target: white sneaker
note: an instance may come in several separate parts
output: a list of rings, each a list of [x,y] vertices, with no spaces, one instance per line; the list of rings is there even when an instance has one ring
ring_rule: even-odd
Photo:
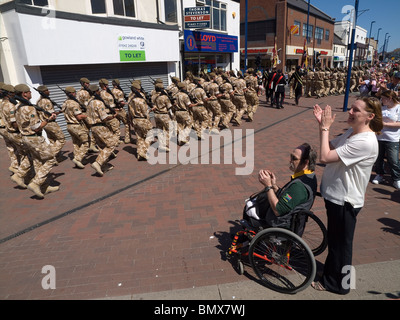
[[[399,190],[400,188],[400,180],[396,181],[394,181],[393,186],[397,189]]]
[[[379,174],[373,179],[372,183],[375,184],[379,184],[384,180],[383,175],[379,175]]]

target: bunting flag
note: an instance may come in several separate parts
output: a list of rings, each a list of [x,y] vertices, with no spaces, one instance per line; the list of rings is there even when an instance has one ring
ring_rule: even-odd
[[[273,52],[273,69],[274,67],[275,69],[278,64],[278,55],[277,44],[277,40],[276,36],[275,36]]]
[[[303,52],[301,64],[303,69],[304,68],[307,69],[308,67],[308,52],[307,43],[307,39],[305,39],[304,42]]]

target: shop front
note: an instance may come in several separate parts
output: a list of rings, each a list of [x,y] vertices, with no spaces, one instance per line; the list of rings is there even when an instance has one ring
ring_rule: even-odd
[[[236,60],[234,55],[238,54],[238,37],[215,33],[198,31],[193,31],[185,30],[184,37],[184,72],[190,71],[197,76],[203,72],[207,73],[210,72],[215,68],[220,68],[227,70],[238,68],[239,64]]]

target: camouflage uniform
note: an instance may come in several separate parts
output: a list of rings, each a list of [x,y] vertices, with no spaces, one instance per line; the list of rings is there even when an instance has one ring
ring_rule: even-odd
[[[32,160],[36,175],[32,180],[28,186],[28,189],[34,192],[39,198],[43,198],[46,193],[50,192],[49,186],[46,181],[50,172],[56,163],[54,156],[54,153],[51,147],[46,141],[41,132],[35,132],[40,128],[42,124],[40,117],[36,109],[32,106],[22,104],[17,105],[16,120],[19,130],[21,133],[23,143]],[[42,122],[47,122],[46,120]]]
[[[211,119],[209,118],[207,110],[204,103],[206,101],[207,97],[206,93],[203,88],[197,86],[191,93],[194,101],[196,101],[196,105],[192,107],[193,119],[194,122],[193,125],[198,137],[201,138],[204,131],[208,128],[212,127]]]
[[[339,70],[338,72],[337,89],[337,93],[339,94],[343,94],[345,90],[345,72],[344,74],[343,70]]]
[[[101,149],[100,153],[95,161],[92,165],[101,176],[103,174],[96,169],[97,165],[101,167],[106,164],[115,149],[118,145],[118,136],[114,134],[106,123],[107,119],[111,116],[107,112],[106,107],[102,101],[92,98],[89,103],[87,110],[87,120],[91,127],[93,135],[95,139],[96,143]]]
[[[129,126],[128,115],[126,111],[121,107],[120,109],[116,109],[116,119],[124,124],[125,130],[125,134],[124,141],[126,144],[130,143],[130,131]],[[117,88],[113,88],[111,91],[116,100],[120,103],[121,106],[125,104],[125,99],[123,91]]]
[[[324,96],[328,96],[330,94],[331,84],[331,73],[329,69],[327,67],[324,72]]]
[[[246,102],[248,107],[247,111],[248,115],[249,121],[253,121],[254,117],[254,115],[257,111],[259,105],[258,86],[258,82],[257,77],[253,76],[255,75],[250,74],[246,79],[247,90],[245,93]]]
[[[247,110],[248,109],[245,96],[245,92],[247,89],[246,82],[243,78],[239,78],[235,80],[234,80],[233,84],[234,90],[233,94],[234,94],[232,101],[235,104],[236,108],[236,115],[234,119],[238,126],[239,125],[240,125],[242,121],[242,117]]]
[[[28,157],[28,154],[26,148],[23,143],[21,134],[18,129],[15,128],[16,120],[15,115],[17,108],[14,104],[9,101],[8,98],[4,98],[3,102],[0,109],[0,114],[3,121],[4,130],[2,129],[3,135],[11,160],[10,171],[15,172],[11,179],[18,184],[21,188],[27,188],[23,180],[27,175],[31,168],[31,163]]]
[[[71,99],[67,99],[62,106],[62,110],[64,114],[67,124],[67,130],[71,136],[74,150],[73,152],[75,161],[74,162],[78,167],[81,167],[81,163],[83,159],[87,154],[89,149],[89,131],[87,127],[83,121],[79,121],[76,117],[83,114],[82,110],[79,104]],[[75,163],[77,161],[78,163]]]
[[[311,68],[307,73],[306,78],[306,82],[305,95],[306,97],[310,97],[313,96],[313,84],[314,72]]]
[[[54,156],[56,157],[62,149],[65,144],[66,140],[61,128],[56,121],[49,121],[48,120],[50,116],[42,112],[39,112],[39,116],[41,121],[48,121],[47,125],[46,125],[44,129],[51,144],[53,151]],[[56,113],[54,107],[52,103],[49,99],[41,97],[37,102],[36,105],[46,111],[50,114]]]
[[[337,69],[333,69],[331,75],[331,88],[329,93],[330,95],[334,95],[337,94],[337,88],[338,76]]]
[[[236,111],[236,107],[231,100],[231,93],[233,93],[233,88],[230,82],[225,78],[225,82],[220,86],[220,92],[219,99],[218,97],[222,110],[222,114],[223,112],[221,123],[224,128],[229,128],[229,124],[234,115]]]
[[[114,97],[105,89],[101,90],[100,91],[100,96],[103,100],[105,103],[105,109],[107,113],[107,114],[112,115],[112,113],[111,109],[112,109],[116,112],[115,107],[116,109],[116,106],[114,102]],[[121,136],[120,123],[120,121],[115,117],[110,120],[106,120],[106,125],[110,128],[111,132],[117,137],[118,141],[119,144],[119,140]]]
[[[209,98],[207,102],[207,106],[208,108],[211,112],[212,113],[211,118],[212,122],[211,129],[214,130],[219,130],[219,125],[222,115],[222,109],[217,97],[219,94],[219,88],[218,84],[213,81],[209,83],[208,88]]]
[[[178,143],[185,143],[189,141],[189,136],[193,123],[193,121],[189,113],[189,109],[192,104],[188,95],[186,92],[179,91],[176,95],[176,103],[175,107],[176,111],[175,113],[178,126]],[[183,83],[179,83],[178,85],[181,90],[187,90],[187,85]]]
[[[153,126],[149,119],[149,109],[145,99],[137,96],[132,96],[129,100],[128,106],[129,110],[132,120],[133,128],[135,132],[137,140],[136,144],[137,146],[137,160],[147,159],[147,152],[151,142],[148,137],[148,133],[152,130]]]

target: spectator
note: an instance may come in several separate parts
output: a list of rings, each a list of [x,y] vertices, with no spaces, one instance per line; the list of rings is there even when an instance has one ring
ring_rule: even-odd
[[[385,170],[384,169],[385,164],[384,159],[386,154],[387,161],[390,169],[390,173],[393,180],[393,185],[396,189],[400,189],[400,170],[399,151],[400,129],[400,105],[399,98],[392,90],[387,90],[381,94],[383,123],[382,134],[378,136],[379,148],[379,153],[378,158],[375,164],[377,174],[372,182],[375,184],[380,184],[384,179]]]
[[[359,87],[360,95],[361,97],[365,97],[369,95],[370,89],[370,82],[369,77],[368,75],[364,75],[362,79],[361,77],[359,81],[360,89]]]
[[[352,248],[357,216],[364,204],[366,188],[369,181],[373,165],[377,158],[379,149],[376,134],[382,130],[383,126],[382,119],[381,104],[378,99],[370,97],[360,98],[354,102],[349,112],[349,116],[347,121],[351,128],[334,140],[329,141],[329,131],[336,118],[332,114],[331,107],[327,106],[323,111],[319,105],[314,106],[314,114],[319,124],[320,134],[320,161],[326,165],[321,182],[321,193],[325,201],[328,220],[328,255],[326,259],[322,276],[319,282],[313,282],[311,287],[321,291],[328,291],[340,294],[346,294],[350,292],[350,288],[342,285],[344,278],[349,276],[343,272],[343,267],[352,265]]]

